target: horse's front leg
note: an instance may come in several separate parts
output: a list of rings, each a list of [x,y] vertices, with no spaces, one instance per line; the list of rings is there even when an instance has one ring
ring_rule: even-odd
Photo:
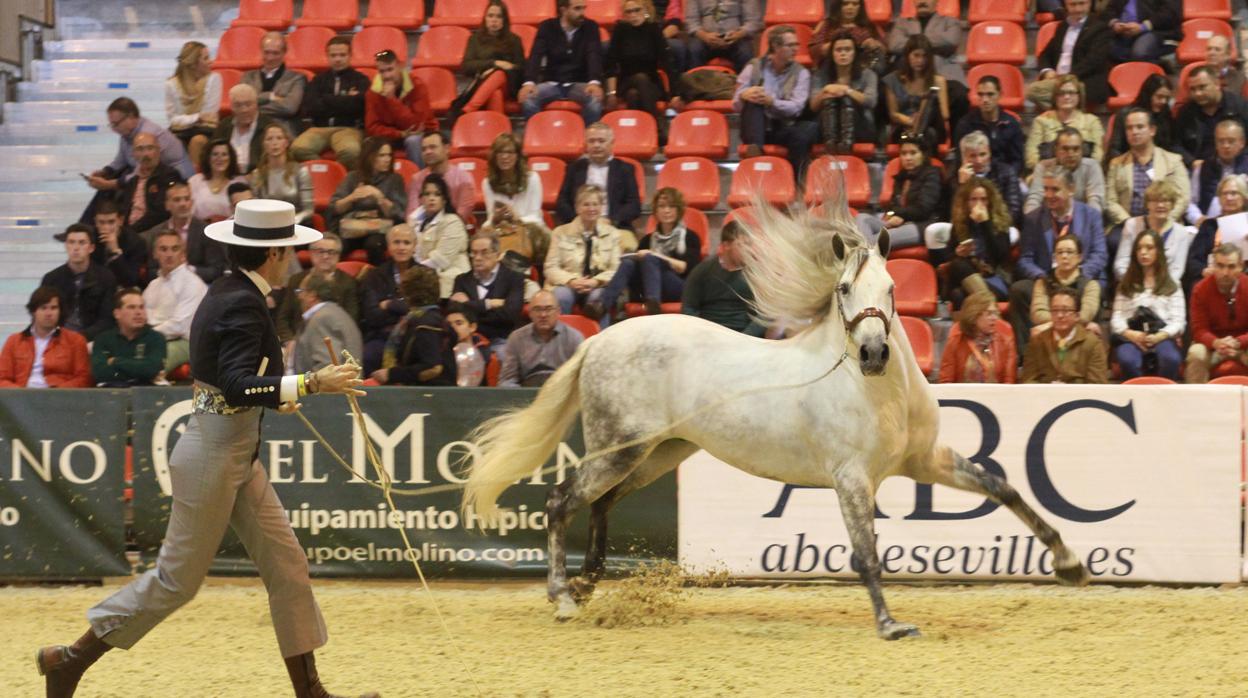
[[[918,627],[912,624],[899,622],[893,619],[884,600],[880,578],[880,565],[876,547],[876,537],[874,529],[874,486],[861,472],[842,472],[836,479],[836,488],[843,516],[852,545],[860,576],[868,591],[872,604],[879,637],[888,640],[920,635]]]

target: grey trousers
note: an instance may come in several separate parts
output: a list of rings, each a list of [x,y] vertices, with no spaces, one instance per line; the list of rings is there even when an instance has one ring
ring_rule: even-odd
[[[326,626],[311,589],[307,560],[261,463],[255,458],[262,410],[256,409],[234,415],[194,414],[169,459],[173,502],[168,528],[155,567],[88,611],[87,617],[95,634],[113,647],[129,649],[163,620],[195,596],[208,571],[228,525],[233,529],[256,564],[267,591],[272,619],[282,657],[292,657],[315,650],[327,642]]]

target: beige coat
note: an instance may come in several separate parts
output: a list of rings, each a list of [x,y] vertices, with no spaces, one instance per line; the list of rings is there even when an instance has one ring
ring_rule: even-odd
[[[471,270],[467,253],[468,237],[464,223],[453,211],[447,210],[442,213],[423,231],[419,231],[419,224],[415,225],[416,235],[416,260],[421,263],[427,263],[438,272],[441,298],[446,298],[451,295],[455,277]]]
[[[1025,144],[1024,154],[1026,169],[1030,171],[1035,168],[1040,159],[1039,150],[1041,145],[1055,140],[1059,131],[1067,125],[1062,123],[1053,109],[1039,115],[1034,119]],[[1085,142],[1092,144],[1092,151],[1089,157],[1099,162],[1103,159],[1104,126],[1098,116],[1084,112],[1078,112],[1069,124],[1080,132]]]
[[[581,277],[585,253],[584,228],[579,218],[557,228],[552,232],[552,237],[544,268],[546,289],[567,284],[571,280]],[[612,278],[620,264],[622,239],[624,232],[613,227],[607,218],[599,218],[594,238],[591,263],[594,273],[592,277],[605,286]]]
[[[1106,182],[1105,213],[1107,225],[1116,225],[1125,221],[1132,216],[1129,212],[1133,189],[1134,163],[1133,154],[1129,151],[1110,160]],[[1168,180],[1180,191],[1180,199],[1171,210],[1170,219],[1176,222],[1186,212],[1190,199],[1190,178],[1181,156],[1175,153],[1154,147],[1152,164],[1153,174],[1152,182]]]

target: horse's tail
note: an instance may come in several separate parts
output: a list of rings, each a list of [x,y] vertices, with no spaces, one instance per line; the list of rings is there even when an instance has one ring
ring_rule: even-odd
[[[466,438],[477,445],[477,456],[469,471],[461,509],[466,511],[471,507],[477,514],[487,520],[498,511],[497,498],[514,482],[541,467],[555,450],[573,423],[580,409],[579,380],[586,349],[587,341],[548,380],[530,405],[508,411],[481,424]]]

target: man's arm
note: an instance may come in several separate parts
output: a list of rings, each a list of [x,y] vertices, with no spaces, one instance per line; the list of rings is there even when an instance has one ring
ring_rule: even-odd
[[[636,172],[632,164],[617,160],[612,160],[619,163],[618,171],[622,174],[615,185],[621,189],[622,195],[616,204],[612,206],[612,218],[615,226],[621,228],[631,228],[634,221],[641,213],[641,203],[636,180]]]
[[[500,371],[498,382],[498,387],[520,387],[520,370],[518,354],[521,350],[520,342],[513,340],[509,336],[508,346]],[[513,331],[512,336],[516,335]]]
[[[117,374],[124,379],[133,378],[145,381],[151,381],[163,368],[166,355],[166,342],[163,336],[156,332],[150,332],[143,342],[146,347],[143,358],[122,357],[114,356],[112,367]],[[98,373],[95,380],[100,381]]]
[[[287,68],[286,72],[270,94],[268,101],[261,104],[267,105],[267,113],[275,117],[285,120],[294,119],[298,114],[303,102],[308,83],[306,77]]]
[[[706,268],[710,261],[705,261],[698,265],[691,271],[683,288],[681,313],[700,318],[703,303],[704,279],[707,275]]]

